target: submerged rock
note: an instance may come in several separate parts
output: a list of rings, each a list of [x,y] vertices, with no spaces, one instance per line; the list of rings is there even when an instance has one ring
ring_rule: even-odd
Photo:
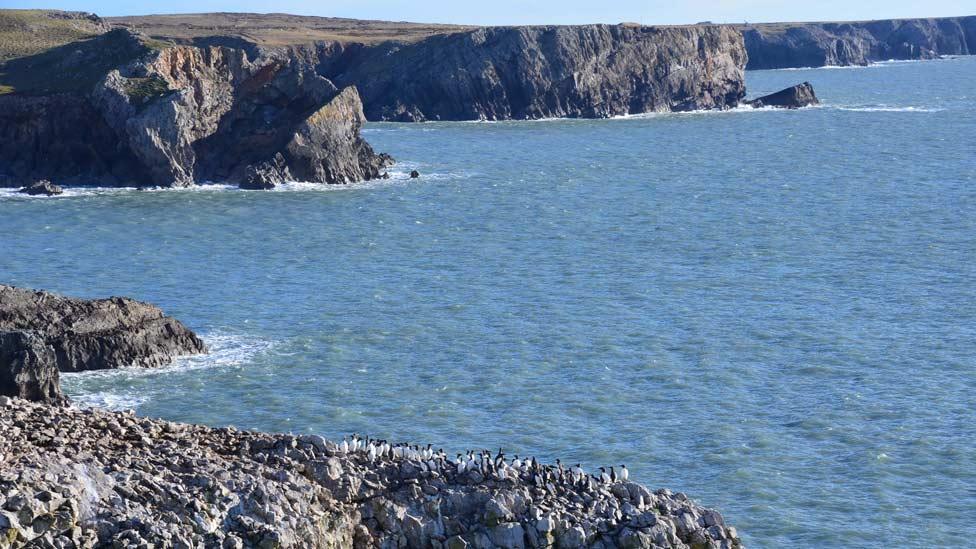
[[[746,104],[756,108],[771,107],[794,109],[820,104],[815,94],[813,87],[809,82],[805,82],[753,100],[745,101]]]
[[[48,196],[59,195],[63,193],[62,187],[54,184],[48,180],[40,180],[26,187],[22,188],[19,192],[34,196],[39,195],[44,195]]]
[[[0,408],[0,547],[268,547],[291,548],[322,547],[512,547],[688,548],[733,549],[741,546],[735,529],[727,526],[719,514],[667,490],[651,491],[637,483],[596,478],[557,467],[530,463],[499,465],[499,456],[462,456],[465,470],[441,451],[355,438],[340,445],[316,436],[268,434],[173,423],[122,413],[58,408],[17,399],[3,399]]]
[[[53,348],[57,369],[63,372],[117,368],[129,366],[153,367],[169,363],[175,356],[206,353],[206,346],[195,334],[178,321],[165,315],[159,308],[149,304],[122,297],[87,300],[66,297],[51,293],[0,285],[0,331],[33,332]]]

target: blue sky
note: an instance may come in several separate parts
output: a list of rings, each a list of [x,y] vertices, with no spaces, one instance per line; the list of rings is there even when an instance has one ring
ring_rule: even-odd
[[[117,0],[0,0],[0,8],[53,8],[94,12],[105,16],[156,13],[189,13],[215,11],[256,12],[277,12],[354,18],[495,25],[540,23],[563,24],[600,22],[614,23],[625,21],[649,24],[679,24],[709,20],[714,22],[843,20],[962,15],[976,15],[976,4],[972,1],[931,0],[924,2],[913,0],[832,0],[808,2],[790,2],[759,0],[608,0],[602,2],[598,0],[492,0],[473,2],[454,0],[345,0],[327,1],[293,0],[153,0],[146,1]]]

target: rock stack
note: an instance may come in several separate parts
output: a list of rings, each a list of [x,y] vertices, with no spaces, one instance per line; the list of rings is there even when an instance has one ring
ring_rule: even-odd
[[[735,529],[726,525],[720,513],[700,507],[682,494],[664,490],[652,491],[622,478],[587,474],[576,467],[548,466],[482,451],[450,459],[443,451],[358,437],[337,444],[320,437],[267,434],[180,424],[137,417],[126,413],[61,408],[0,396],[0,547],[344,547],[427,548],[618,547],[735,548],[741,545]]]
[[[812,86],[808,81],[802,83],[756,99],[745,101],[744,104],[757,108],[768,107],[795,109],[820,104]]]

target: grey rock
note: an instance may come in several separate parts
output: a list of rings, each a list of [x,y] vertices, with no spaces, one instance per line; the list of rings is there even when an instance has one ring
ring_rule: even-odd
[[[124,29],[116,29],[94,38],[59,49],[69,56],[77,50],[89,61],[91,73],[104,75],[94,83],[73,92],[0,95],[0,164],[10,179],[50,178],[66,184],[187,186],[206,181],[234,181],[252,187],[267,187],[293,177],[310,182],[343,183],[380,177],[380,169],[392,163],[390,156],[377,154],[358,134],[363,115],[355,88],[341,90],[315,71],[320,63],[314,47],[252,47],[171,45],[158,50],[146,46],[148,39]],[[6,65],[7,70],[30,71],[31,57]]]
[[[176,424],[123,413],[60,407],[13,398],[0,408],[0,460],[0,531],[14,547],[57,546],[54,540],[69,539],[68,547],[121,546],[203,547],[445,547],[449,548],[542,547],[740,547],[735,530],[719,526],[721,517],[680,496],[659,491],[660,517],[650,528],[636,519],[622,519],[616,514],[629,499],[635,483],[602,484],[591,490],[568,483],[559,485],[560,496],[539,489],[531,473],[510,474],[503,482],[489,475],[475,484],[469,475],[456,475],[456,464],[438,455],[433,473],[408,479],[401,476],[402,465],[413,461],[386,454],[373,459],[364,451],[343,453],[338,446],[315,435],[295,436]],[[594,505],[571,509],[566,502],[586,496]],[[137,436],[147,437],[144,442],[132,444]],[[437,486],[436,496],[423,487]],[[490,515],[505,520],[485,521]],[[705,529],[700,523],[717,523]]]
[[[489,536],[493,544],[498,547],[506,549],[520,549],[525,547],[525,532],[520,523],[501,523],[489,529]]]
[[[55,185],[48,180],[40,180],[32,184],[21,189],[19,192],[34,196],[41,195],[50,196],[59,195],[63,193],[62,187]]]
[[[819,101],[815,94],[813,87],[808,81],[779,91],[772,94],[766,95],[753,100],[745,101],[746,104],[756,108],[767,107],[775,107],[780,108],[795,109],[819,104]]]
[[[195,334],[178,321],[165,315],[159,308],[149,304],[122,297],[92,300],[77,299],[46,292],[0,285],[0,331],[30,331],[43,339],[53,350],[57,369],[63,372],[117,368],[127,366],[153,367],[169,363],[175,356],[206,353],[206,346]]]
[[[7,397],[16,397],[33,401],[41,401],[53,403],[64,403],[66,399],[60,389],[58,368],[54,350],[41,335],[25,331],[0,331],[0,395]]]
[[[871,62],[893,59],[929,59],[944,55],[976,55],[976,16],[942,18],[886,20],[834,23],[782,23],[747,25],[741,27],[748,55],[748,69],[769,69],[832,66],[865,65]]]
[[[369,120],[421,121],[426,120],[492,120],[573,117],[599,118],[635,113],[735,107],[744,93],[745,47],[740,34],[732,27],[646,27],[635,25],[584,25],[572,26],[491,27],[434,36],[415,43],[390,42],[371,47],[349,47],[336,56],[340,61],[324,64],[323,74],[341,86],[354,85],[358,88]]]

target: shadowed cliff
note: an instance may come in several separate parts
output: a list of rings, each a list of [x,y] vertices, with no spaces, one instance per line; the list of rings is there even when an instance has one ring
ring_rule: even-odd
[[[873,61],[930,59],[945,55],[976,55],[976,16],[963,17],[866,21],[860,22],[819,23],[770,23],[741,26],[749,56],[748,69],[766,69],[858,65],[865,65]]]

